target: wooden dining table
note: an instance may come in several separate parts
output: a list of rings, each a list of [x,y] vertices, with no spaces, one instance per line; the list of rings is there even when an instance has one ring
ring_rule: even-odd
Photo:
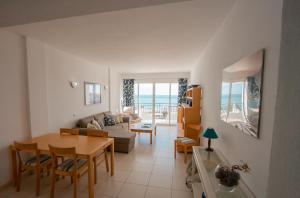
[[[111,159],[110,164],[111,162],[111,176],[115,175],[114,174],[114,138],[94,137],[89,136],[73,135],[62,135],[58,133],[51,133],[36,137],[29,140],[22,141],[22,143],[38,143],[38,148],[42,154],[49,154],[49,145],[66,148],[67,147],[76,147],[76,153],[79,158],[87,159],[88,169],[88,178],[89,198],[94,198],[94,167],[93,158],[102,150],[106,148],[110,148]],[[13,183],[16,184],[17,172],[17,160],[16,151],[13,145],[10,146],[11,153],[12,165]]]

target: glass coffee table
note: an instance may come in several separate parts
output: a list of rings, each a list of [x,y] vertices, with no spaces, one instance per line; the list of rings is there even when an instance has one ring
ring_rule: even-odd
[[[139,123],[131,125],[130,130],[131,132],[142,133],[146,133],[150,134],[150,144],[152,144],[152,133],[154,132],[155,136],[156,134],[156,126],[152,127],[154,126],[150,123]]]

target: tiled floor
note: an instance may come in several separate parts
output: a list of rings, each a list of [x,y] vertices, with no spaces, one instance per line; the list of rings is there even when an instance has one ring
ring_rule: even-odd
[[[110,198],[114,197],[121,198],[192,198],[192,193],[185,187],[185,172],[186,166],[183,162],[183,155],[178,153],[176,161],[173,157],[173,141],[176,137],[176,127],[160,126],[157,129],[157,137],[153,136],[153,144],[149,145],[149,134],[143,134],[137,135],[135,149],[129,154],[116,153],[116,165],[115,176],[111,177],[106,173],[104,164],[98,167],[98,182],[95,186],[95,198]],[[21,191],[17,193],[13,187],[8,187],[0,191],[0,198],[31,198],[35,197],[35,180],[34,175],[24,177],[22,182]],[[66,178],[57,182],[55,196],[59,198],[65,198],[72,197],[73,188],[70,183],[70,179]],[[80,178],[78,189],[78,197],[83,198],[88,197],[87,180],[87,174]],[[50,177],[43,177],[41,187],[41,198],[50,197]]]

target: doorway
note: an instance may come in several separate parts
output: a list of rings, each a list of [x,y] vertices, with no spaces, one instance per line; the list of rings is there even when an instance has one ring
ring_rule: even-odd
[[[153,123],[158,124],[172,125],[177,123],[177,114],[178,92],[178,83],[166,82],[168,83],[135,83],[135,112],[142,118],[143,122]]]

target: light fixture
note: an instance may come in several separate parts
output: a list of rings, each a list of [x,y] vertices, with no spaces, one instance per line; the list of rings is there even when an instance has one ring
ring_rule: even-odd
[[[213,128],[207,128],[203,135],[203,137],[208,138],[208,148],[206,148],[206,151],[212,152],[213,150],[211,147],[211,139],[217,139],[218,137],[217,133],[216,132]]]
[[[79,87],[80,83],[77,81],[71,81],[70,84],[72,88],[76,88]]]

